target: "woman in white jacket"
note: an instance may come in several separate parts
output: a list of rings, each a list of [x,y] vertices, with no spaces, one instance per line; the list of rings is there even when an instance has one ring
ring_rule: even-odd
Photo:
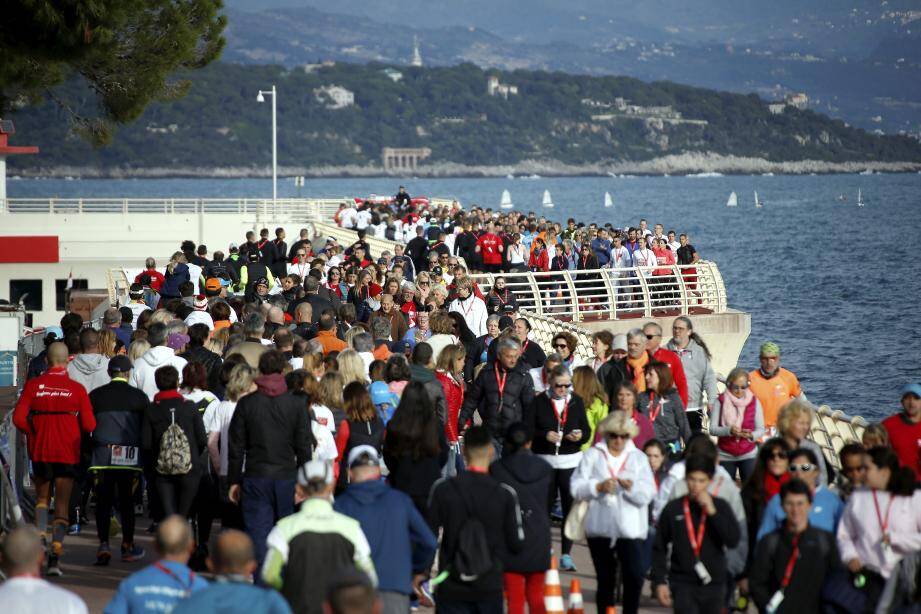
[[[614,593],[618,559],[623,565],[622,573],[624,586],[623,610],[624,614],[632,614],[638,611],[640,593],[646,569],[642,569],[643,544],[648,532],[648,505],[654,497],[656,488],[646,455],[634,446],[632,439],[639,432],[634,422],[623,411],[613,411],[598,425],[597,430],[604,440],[586,451],[571,480],[572,495],[576,501],[590,501],[585,520],[585,532],[596,573],[598,585],[596,601],[599,613],[614,605]]]

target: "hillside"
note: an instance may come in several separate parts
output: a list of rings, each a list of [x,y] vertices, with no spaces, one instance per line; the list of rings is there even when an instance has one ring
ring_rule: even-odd
[[[829,161],[921,162],[921,143],[903,136],[875,136],[814,112],[786,107],[781,114],[771,114],[767,103],[754,95],[728,94],[665,82],[645,83],[632,78],[575,76],[556,72],[486,71],[469,64],[445,68],[398,68],[402,76],[397,82],[385,75],[385,64],[338,64],[310,69],[216,64],[188,76],[193,82],[188,96],[174,103],[151,105],[138,121],[117,133],[113,146],[95,151],[69,133],[63,113],[50,104],[15,114],[19,142],[40,145],[43,154],[10,160],[11,170],[68,167],[116,171],[128,169],[170,169],[179,175],[203,168],[263,169],[270,160],[270,105],[255,102],[255,92],[276,83],[278,90],[278,164],[287,167],[349,166],[368,169],[379,166],[382,147],[428,147],[432,152],[426,163],[477,166],[513,165],[532,160],[578,168],[692,154],[760,158],[775,162],[809,160]],[[333,109],[330,98],[316,95],[316,88],[338,85],[354,93],[354,105]],[[519,89],[507,99],[486,94],[489,74]],[[77,83],[70,83],[69,99],[80,99]]]

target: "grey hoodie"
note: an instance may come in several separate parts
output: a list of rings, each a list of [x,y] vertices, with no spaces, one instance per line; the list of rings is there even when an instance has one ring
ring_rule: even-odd
[[[83,385],[88,393],[110,382],[110,378],[107,371],[109,362],[108,358],[101,354],[77,354],[67,367],[67,371],[70,378],[75,381]]]
[[[716,401],[718,394],[716,378],[711,362],[701,346],[691,339],[685,349],[679,350],[672,339],[668,341],[666,348],[678,354],[684,369],[687,383],[688,403],[686,410],[698,409],[704,407],[703,394],[706,391],[708,403],[712,404]]]

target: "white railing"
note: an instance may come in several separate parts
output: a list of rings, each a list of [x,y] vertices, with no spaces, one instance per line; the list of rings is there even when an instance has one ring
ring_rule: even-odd
[[[306,220],[331,220],[341,203],[352,200],[347,198],[331,199],[284,199],[230,198],[114,198],[8,198],[4,203],[0,202],[0,212],[13,214],[20,213],[79,214],[106,213],[139,214],[249,214],[261,216],[299,216]]]
[[[508,288],[515,294],[520,307],[532,313],[575,322],[586,320],[650,317],[665,314],[724,313],[728,308],[726,293],[722,278],[715,263],[704,261],[691,265],[674,265],[666,267],[653,267],[493,274],[489,273],[472,275],[484,293],[490,290],[497,276],[504,277]]]

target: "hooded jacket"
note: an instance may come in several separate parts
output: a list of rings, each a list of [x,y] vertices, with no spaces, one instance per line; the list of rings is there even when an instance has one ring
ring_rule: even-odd
[[[239,484],[243,476],[284,480],[294,480],[298,468],[310,459],[314,440],[303,401],[287,391],[284,378],[281,374],[260,375],[256,379],[257,391],[245,396],[238,401],[229,428],[228,480],[230,484]]]
[[[153,403],[154,397],[158,391],[155,380],[155,371],[162,366],[171,365],[176,368],[180,376],[180,385],[182,372],[188,361],[176,355],[174,351],[166,345],[151,348],[134,363],[129,379],[129,384],[140,389],[147,394],[149,400]]]
[[[436,413],[442,425],[446,424],[447,416],[447,404],[444,390],[440,382],[436,379],[434,371],[419,365],[410,364],[411,377],[411,381],[416,381],[423,384],[427,392],[435,407]]]
[[[378,480],[352,483],[336,500],[333,509],[358,521],[370,545],[372,558],[378,575],[378,590],[412,595],[412,575],[426,571],[433,560],[437,547],[437,540],[425,520],[407,495]]]
[[[191,280],[189,267],[184,263],[178,263],[174,268],[172,273],[167,272],[160,288],[159,293],[164,299],[176,298],[180,297],[179,286],[183,283]]]
[[[74,381],[82,384],[88,393],[96,389],[109,383],[110,379],[107,371],[108,367],[109,359],[101,354],[77,354],[67,367],[67,371],[70,378]]]
[[[542,572],[550,568],[551,542],[551,530],[549,517],[547,513],[551,503],[550,488],[552,470],[549,464],[537,457],[530,450],[522,449],[515,453],[505,456],[490,465],[490,475],[500,482],[513,488],[517,493],[522,515],[525,535],[524,549],[514,554],[504,549],[500,555],[508,572],[521,573]]]

